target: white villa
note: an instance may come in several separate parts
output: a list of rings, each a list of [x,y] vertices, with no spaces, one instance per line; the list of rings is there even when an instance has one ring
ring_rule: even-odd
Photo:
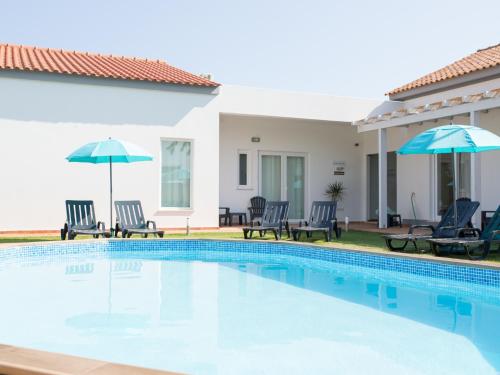
[[[161,61],[92,54],[4,44],[0,46],[0,154],[2,177],[0,188],[0,232],[16,231],[58,230],[65,221],[64,200],[69,199],[93,199],[101,221],[109,217],[107,165],[69,164],[64,158],[82,144],[111,137],[135,142],[155,156],[153,162],[117,164],[114,170],[114,198],[118,200],[140,199],[146,216],[163,228],[183,228],[188,220],[193,228],[214,228],[219,226],[219,206],[230,207],[232,211],[245,211],[252,196],[260,195],[273,200],[290,200],[290,221],[305,219],[313,200],[324,200],[327,183],[342,181],[348,191],[337,212],[338,220],[362,221],[378,219],[381,227],[387,226],[387,209],[401,214],[403,220],[437,221],[443,209],[452,202],[450,155],[431,156],[427,155],[399,156],[394,153],[404,142],[425,129],[447,123],[474,124],[500,134],[500,45],[481,50],[450,65],[390,92],[388,101],[338,97],[329,95],[289,92],[217,84],[209,79],[185,72]],[[460,194],[482,202],[479,210],[495,210],[500,202],[499,151],[480,154],[463,154],[460,158]]]

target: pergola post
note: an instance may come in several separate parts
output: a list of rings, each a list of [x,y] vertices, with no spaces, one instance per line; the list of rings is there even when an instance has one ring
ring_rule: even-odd
[[[379,176],[378,187],[379,200],[378,209],[378,216],[379,228],[387,228],[387,129],[378,129],[378,178]]]
[[[470,169],[471,173],[470,174],[471,200],[481,202],[481,153],[471,153],[470,156],[471,164]],[[470,114],[470,125],[480,127],[480,111],[471,111]],[[475,226],[480,228],[480,211],[476,211],[475,215],[473,217],[472,221]]]

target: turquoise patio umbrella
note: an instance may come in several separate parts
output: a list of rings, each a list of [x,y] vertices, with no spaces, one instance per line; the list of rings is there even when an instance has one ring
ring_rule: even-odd
[[[110,197],[110,229],[113,225],[112,216],[112,205],[113,200],[112,195],[113,191],[112,176],[112,167],[113,163],[128,163],[146,161],[150,161],[154,159],[150,154],[135,144],[121,140],[109,138],[108,139],[101,141],[89,143],[79,148],[67,157],[66,158],[69,162],[88,163],[98,164],[105,163],[109,163]]]
[[[426,131],[416,136],[403,145],[397,152],[400,154],[432,154],[453,153],[453,181],[454,197],[455,227],[457,224],[457,212],[456,201],[458,198],[458,187],[457,189],[458,178],[457,153],[474,153],[500,149],[500,137],[489,131],[475,126],[450,124],[433,128]]]

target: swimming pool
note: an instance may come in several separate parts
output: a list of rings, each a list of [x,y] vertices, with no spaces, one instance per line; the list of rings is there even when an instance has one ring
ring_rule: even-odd
[[[494,270],[292,244],[250,241],[170,240],[105,240],[21,246],[0,251],[0,343],[58,352],[135,365],[196,374],[496,374],[500,369],[500,271]]]

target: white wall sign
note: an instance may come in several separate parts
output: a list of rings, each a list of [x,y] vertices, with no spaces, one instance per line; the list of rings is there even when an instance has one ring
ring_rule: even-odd
[[[336,161],[333,163],[334,167],[334,175],[337,176],[341,176],[345,175],[345,161]]]

